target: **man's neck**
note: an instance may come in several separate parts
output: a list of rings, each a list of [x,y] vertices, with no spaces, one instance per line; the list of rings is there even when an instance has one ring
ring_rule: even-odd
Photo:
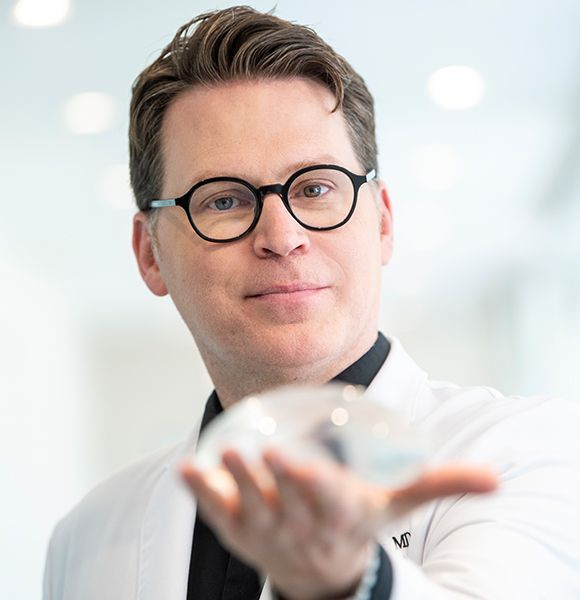
[[[364,337],[359,344],[353,345],[348,352],[296,367],[275,367],[259,365],[241,365],[245,368],[223,370],[223,361],[205,360],[208,371],[216,389],[221,405],[225,409],[247,396],[263,392],[276,387],[293,384],[304,384],[321,385],[331,380],[363,356],[373,345],[377,338],[376,328],[372,333]]]

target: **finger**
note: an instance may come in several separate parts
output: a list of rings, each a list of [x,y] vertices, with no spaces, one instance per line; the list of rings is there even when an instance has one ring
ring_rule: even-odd
[[[424,503],[435,499],[453,495],[469,493],[488,493],[494,491],[498,485],[497,475],[487,468],[454,466],[447,466],[424,474],[418,481],[404,488],[389,493],[389,511],[404,512],[411,510]]]
[[[272,450],[267,450],[262,457],[274,476],[279,495],[279,523],[281,528],[287,528],[299,539],[305,539],[311,530],[314,519],[314,513],[310,504],[306,501],[301,489],[303,482],[303,476],[292,469],[290,465],[281,454]]]
[[[196,498],[199,509],[207,520],[217,528],[222,528],[229,525],[238,511],[239,500],[236,496],[222,494],[210,484],[207,474],[197,468],[190,462],[184,462],[180,468],[180,473],[182,478]]]
[[[270,525],[274,518],[274,511],[277,505],[276,496],[273,492],[271,484],[269,490],[264,489],[264,481],[260,482],[255,471],[252,471],[238,452],[234,450],[226,450],[222,456],[222,460],[234,479],[238,487],[240,496],[238,516],[240,520],[255,527],[265,528]]]
[[[456,466],[447,466],[423,474],[419,480],[404,488],[392,492],[392,498],[403,497],[410,501],[420,503],[440,497],[462,493],[486,493],[496,489],[498,483],[497,476],[490,470],[486,468],[480,468]]]

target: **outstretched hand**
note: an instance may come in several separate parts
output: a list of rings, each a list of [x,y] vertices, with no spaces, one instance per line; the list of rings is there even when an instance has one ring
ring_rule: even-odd
[[[406,514],[423,503],[450,495],[492,492],[497,486],[497,478],[488,468],[449,466],[427,472],[411,485],[395,490],[386,490],[362,481],[347,469],[329,462],[308,465],[293,463],[276,450],[264,451],[263,459],[271,478],[257,477],[237,451],[229,450],[223,453],[223,463],[237,485],[236,494],[226,494],[213,487],[210,475],[199,470],[189,461],[181,465],[182,477],[197,499],[199,510],[225,546],[259,571],[268,575],[273,586],[287,598],[314,599],[321,597],[344,597],[355,589],[365,570],[377,533],[383,525]]]

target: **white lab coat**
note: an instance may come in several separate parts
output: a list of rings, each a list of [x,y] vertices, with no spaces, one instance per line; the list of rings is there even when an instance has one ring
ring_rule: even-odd
[[[570,600],[580,598],[580,434],[580,405],[557,399],[535,398],[506,398],[493,389],[481,387],[463,388],[447,383],[429,381],[394,338],[390,339],[392,351],[367,391],[401,413],[408,422],[437,433],[438,441],[433,463],[456,461],[493,466],[501,475],[501,490],[487,496],[461,495],[428,504],[400,522],[391,524],[379,537],[393,564],[394,578],[392,600],[443,600],[475,598],[490,600]],[[117,474],[90,492],[55,528],[48,551],[44,582],[44,600],[185,600],[196,504],[175,473],[180,462],[194,451],[199,425],[187,441],[167,451],[160,452]],[[271,598],[267,582],[260,600]]]

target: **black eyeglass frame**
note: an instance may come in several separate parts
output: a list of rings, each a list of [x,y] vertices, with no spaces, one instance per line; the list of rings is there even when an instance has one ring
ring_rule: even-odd
[[[185,211],[187,218],[197,235],[208,242],[221,243],[236,241],[251,233],[258,223],[262,210],[265,196],[269,194],[275,194],[279,196],[291,216],[305,229],[313,231],[327,231],[339,228],[349,221],[356,207],[360,187],[376,177],[375,168],[365,175],[358,175],[339,165],[327,164],[320,164],[305,167],[292,174],[284,184],[279,183],[266,185],[257,188],[250,183],[242,179],[234,177],[214,177],[202,180],[196,183],[184,194],[177,198],[161,200],[151,200],[148,204],[147,209],[153,209],[165,207],[179,206]],[[197,189],[206,184],[220,182],[222,181],[233,182],[244,186],[251,191],[256,200],[256,205],[254,217],[251,223],[243,233],[232,238],[218,239],[209,237],[199,230],[192,218],[189,208],[190,198]],[[295,180],[303,174],[319,169],[335,170],[347,175],[353,186],[353,199],[351,207],[345,218],[336,225],[325,227],[312,226],[302,222],[293,212],[288,197],[288,193]]]

